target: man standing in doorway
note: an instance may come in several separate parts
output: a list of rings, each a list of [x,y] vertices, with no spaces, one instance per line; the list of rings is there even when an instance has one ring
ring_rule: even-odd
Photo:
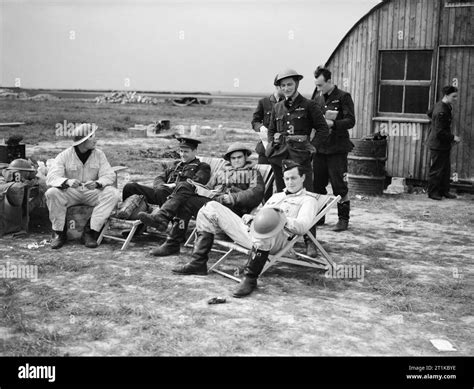
[[[341,196],[341,200],[338,204],[338,222],[333,230],[338,231],[347,230],[349,221],[350,205],[347,177],[348,163],[347,156],[354,146],[350,139],[348,130],[354,127],[355,123],[354,104],[350,94],[339,89],[331,80],[332,74],[328,69],[318,67],[314,74],[316,87],[313,98],[322,108],[330,133],[328,140],[318,151],[313,160],[314,182],[314,193],[327,194],[326,186],[331,183],[333,194]]]
[[[447,86],[443,88],[443,98],[427,113],[431,120],[431,129],[428,139],[431,155],[431,162],[428,181],[428,197],[434,200],[441,200],[443,196],[449,199],[457,198],[454,194],[449,193],[451,160],[450,159],[450,153],[452,145],[460,142],[460,138],[452,133],[451,129],[452,115],[452,104],[457,101],[458,95],[458,89],[453,86]]]

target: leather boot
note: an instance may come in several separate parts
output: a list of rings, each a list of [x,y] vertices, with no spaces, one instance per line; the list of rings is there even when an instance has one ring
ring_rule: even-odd
[[[165,242],[160,246],[152,250],[151,254],[155,256],[167,256],[176,254],[179,254],[180,250],[180,246],[185,240],[185,236],[187,229],[189,221],[184,220],[180,219],[175,219],[173,222],[173,226]]]
[[[318,250],[316,246],[312,240],[310,239],[308,235],[304,235],[304,240],[306,247],[306,255],[309,257],[314,258],[318,256]],[[316,236],[316,228],[314,225],[310,230],[310,232],[314,235],[312,236]]]
[[[91,229],[90,226],[90,219],[89,219],[86,224],[83,231],[81,238],[82,243],[87,247],[90,248],[94,248],[98,247],[98,245],[97,240],[100,234],[100,232]]]
[[[62,247],[67,241],[67,231],[66,226],[65,224],[63,231],[57,231],[53,230],[51,245],[52,250],[53,249],[58,249]]]
[[[252,254],[244,270],[244,277],[238,288],[233,292],[233,297],[239,298],[244,297],[252,293],[257,286],[257,279],[261,272],[267,260],[269,255],[269,251],[257,250]]]
[[[160,232],[164,232],[167,230],[170,220],[166,217],[160,212],[153,213],[139,212],[137,216],[142,223],[147,226],[153,227]]]
[[[338,218],[339,218],[338,222],[334,228],[333,231],[343,231],[348,229],[349,220],[350,208],[350,201],[345,201],[347,202],[339,203],[337,204],[338,210]]]
[[[207,275],[207,267],[208,255],[211,250],[214,240],[214,234],[204,231],[197,231],[193,249],[192,257],[192,261],[182,266],[179,266],[172,269],[173,273],[185,275]]]

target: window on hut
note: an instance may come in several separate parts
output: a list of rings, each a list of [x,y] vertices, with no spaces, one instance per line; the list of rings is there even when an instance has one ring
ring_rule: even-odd
[[[379,113],[425,114],[429,107],[432,67],[432,51],[422,50],[414,51],[380,51],[380,69],[378,109]]]

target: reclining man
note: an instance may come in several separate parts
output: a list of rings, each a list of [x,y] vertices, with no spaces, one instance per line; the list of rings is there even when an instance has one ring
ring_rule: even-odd
[[[253,162],[247,159],[253,152],[242,144],[237,142],[230,145],[223,157],[227,162],[211,179],[205,189],[196,184],[196,193],[177,189],[155,214],[138,213],[140,220],[145,224],[156,228],[161,231],[166,231],[170,220],[177,220],[165,242],[150,253],[156,256],[165,256],[179,253],[180,244],[184,242],[188,223],[192,216],[196,216],[199,210],[208,202],[212,200],[216,201],[228,208],[240,216],[250,212],[261,203],[264,195],[264,180]]]
[[[284,191],[274,194],[255,216],[247,214],[241,218],[229,209],[214,201],[208,203],[199,211],[196,222],[197,234],[193,249],[192,260],[187,264],[172,269],[174,273],[185,275],[206,275],[208,256],[213,244],[215,234],[222,231],[237,243],[246,248],[251,249],[251,256],[244,269],[244,279],[233,294],[234,297],[243,297],[250,294],[257,287],[257,279],[263,268],[270,254],[274,254],[283,248],[287,243],[289,237],[295,234],[303,235],[312,227],[314,218],[321,209],[321,205],[315,197],[307,193],[304,187],[305,175],[305,168],[290,160],[285,160],[282,164],[286,187]]]
[[[201,141],[192,138],[184,137],[177,137],[179,144],[179,152],[181,159],[174,162],[173,167],[167,168],[153,180],[153,188],[136,183],[129,183],[124,186],[122,196],[124,201],[129,197],[136,194],[143,195],[146,201],[150,204],[162,206],[166,201],[170,195],[178,191],[181,193],[190,195],[195,193],[195,187],[186,181],[190,179],[200,184],[204,185],[209,181],[211,174],[211,169],[209,165],[196,158],[197,148]],[[146,225],[140,225],[137,230],[136,235],[143,233],[146,229]],[[124,231],[123,235],[128,235],[129,231]],[[175,227],[178,228],[178,222]]]
[[[94,207],[91,217],[86,223],[81,240],[86,247],[93,248],[98,246],[97,239],[103,226],[119,201],[119,192],[112,186],[115,181],[115,175],[103,151],[95,148],[96,144],[95,134],[97,126],[85,123],[75,128],[74,132],[73,145],[62,152],[55,159],[55,163],[47,174],[46,183],[50,187],[45,194],[48,209],[53,231],[53,238],[51,244],[51,249],[58,249],[63,246],[67,239],[66,231],[67,227],[65,222],[67,207],[79,204],[89,205]]]

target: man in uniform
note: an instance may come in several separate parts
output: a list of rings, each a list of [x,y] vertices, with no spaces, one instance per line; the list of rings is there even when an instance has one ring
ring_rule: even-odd
[[[443,98],[427,113],[431,120],[431,127],[428,142],[430,148],[431,160],[428,183],[428,197],[435,200],[441,200],[443,196],[451,200],[457,196],[449,192],[451,163],[450,160],[450,151],[453,144],[460,142],[460,138],[452,133],[451,127],[452,117],[452,104],[458,99],[458,89],[453,86],[447,86],[443,88]]]
[[[341,199],[338,205],[338,222],[333,231],[340,231],[347,230],[349,221],[350,206],[347,177],[348,153],[355,147],[350,140],[349,131],[355,125],[354,104],[350,94],[341,90],[332,83],[330,70],[319,67],[314,72],[316,88],[312,98],[322,107],[330,133],[327,143],[319,149],[313,160],[314,182],[314,193],[327,194],[326,187],[330,181],[334,195],[340,195]]]
[[[275,104],[272,113],[268,133],[269,142],[266,153],[274,172],[278,193],[285,188],[281,164],[284,159],[290,159],[300,164],[305,172],[305,188],[309,191],[313,191],[313,178],[311,161],[314,153],[326,142],[329,132],[324,116],[315,102],[307,99],[298,92],[299,81],[304,77],[292,69],[287,69],[278,73],[276,81],[284,96],[284,100]],[[310,144],[310,137],[314,127],[316,133]]]
[[[291,161],[282,161],[286,186],[285,191],[274,194],[265,204],[256,216],[246,214],[241,218],[230,210],[217,202],[212,201],[208,203],[199,211],[196,222],[197,236],[193,246],[192,260],[187,264],[174,268],[172,272],[183,275],[206,275],[208,256],[213,244],[215,234],[222,231],[237,243],[251,250],[251,256],[244,270],[244,278],[242,282],[233,294],[234,297],[243,297],[249,295],[257,285],[257,279],[263,268],[270,254],[275,254],[287,244],[289,237],[296,234],[301,235],[310,229],[315,216],[319,211],[321,206],[314,194],[308,194],[304,187],[305,175],[303,167]]]
[[[152,255],[159,256],[165,256],[179,253],[180,245],[185,239],[185,235],[189,221],[192,216],[196,216],[203,205],[212,200],[216,201],[228,208],[240,216],[250,212],[260,204],[263,198],[265,186],[262,176],[253,162],[247,159],[253,152],[241,143],[237,142],[230,145],[224,157],[227,162],[221,169],[214,174],[204,189],[199,185],[189,190],[189,183],[179,183],[175,190],[168,199],[155,214],[151,215],[139,213],[139,217],[144,224],[152,226],[161,231],[165,231],[170,221],[176,219],[181,220],[177,227],[172,229],[164,244],[151,251]]]
[[[97,239],[103,226],[119,201],[119,192],[112,186],[115,180],[115,174],[102,150],[96,149],[96,141],[95,134],[97,126],[85,123],[75,128],[73,145],[62,152],[56,157],[53,167],[47,172],[46,184],[50,187],[45,194],[48,209],[53,231],[53,238],[51,244],[51,249],[58,249],[63,246],[67,239],[65,222],[67,207],[79,204],[89,205],[94,207],[91,217],[85,225],[82,240],[86,247],[93,248],[98,246]]]
[[[153,187],[149,187],[136,183],[129,183],[124,186],[123,191],[123,200],[125,200],[130,196],[136,194],[143,195],[148,203],[162,206],[172,194],[178,192],[184,195],[190,195],[195,193],[195,187],[186,181],[189,179],[198,183],[204,185],[209,181],[211,174],[211,169],[209,165],[200,161],[196,156],[198,144],[202,142],[193,138],[183,137],[177,137],[179,144],[179,151],[181,159],[174,162],[173,167],[167,168],[154,179]],[[147,225],[156,225],[154,218],[157,212],[150,214],[142,213],[139,218],[144,224],[139,226],[137,230],[137,234],[143,233]],[[182,229],[183,221],[175,220],[173,225],[171,234],[180,234]]]
[[[272,110],[275,104],[280,101],[283,97],[280,87],[277,82],[278,74],[274,80],[275,91],[271,96],[262,98],[258,102],[257,108],[253,114],[253,118],[251,122],[252,128],[259,133],[262,140],[258,142],[255,150],[259,156],[258,159],[258,164],[270,164],[265,154],[266,147],[268,143],[268,130],[270,123]]]
[[[285,186],[281,164],[284,159],[289,159],[301,165],[305,174],[304,185],[307,191],[313,192],[313,175],[312,160],[314,153],[323,147],[329,134],[329,130],[321,110],[315,102],[304,97],[298,92],[299,81],[304,77],[292,69],[287,69],[278,73],[276,80],[284,96],[284,100],[275,104],[268,133],[269,144],[267,148],[266,153],[273,169],[276,183],[277,191],[281,192]],[[305,235],[306,252],[308,256],[315,257],[317,252],[315,244]],[[315,130],[314,139],[310,139],[313,129]]]

